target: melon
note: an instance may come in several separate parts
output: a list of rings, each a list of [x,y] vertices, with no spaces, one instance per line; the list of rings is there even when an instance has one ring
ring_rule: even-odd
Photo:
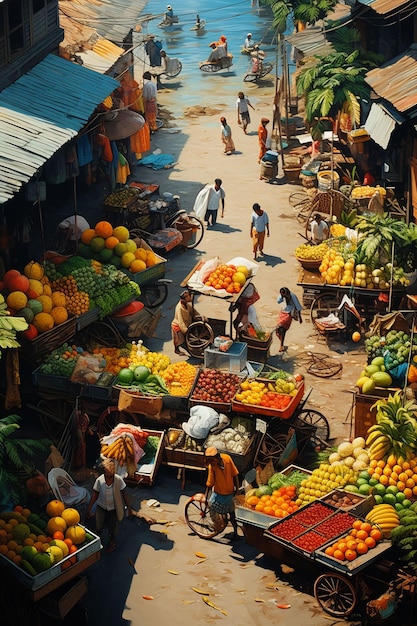
[[[33,311],[30,307],[26,306],[17,312],[17,316],[22,317],[23,317],[29,325],[33,320],[34,316],[34,312]]]
[[[138,382],[143,382],[147,379],[150,374],[150,370],[145,366],[140,365],[142,366],[137,366],[134,371],[134,379]]]
[[[6,302],[8,307],[17,311],[26,307],[28,300],[26,294],[21,291],[12,291],[7,297]]]
[[[136,249],[135,254],[136,259],[146,262],[147,258],[147,250],[144,250],[146,249],[140,247]]]
[[[392,377],[386,372],[385,372],[379,371],[381,372],[376,372],[371,375],[371,379],[375,381],[376,386],[380,387],[387,388],[392,386]]]
[[[85,258],[91,258],[93,253],[93,252],[90,247],[90,246],[84,243],[78,243],[77,248],[77,255],[82,257]]]
[[[46,553],[39,553],[34,556],[31,563],[36,571],[39,573],[45,571],[51,567],[54,561],[52,559],[50,554],[45,552]]]
[[[36,299],[29,299],[27,303],[27,306],[32,309],[35,315],[42,312],[42,303],[40,302]]]
[[[113,250],[115,255],[122,257],[127,251],[127,247],[125,243],[120,243],[116,245]]]
[[[39,280],[44,276],[44,270],[43,266],[39,264],[39,263],[32,260],[28,263],[27,263],[23,271],[26,277],[30,279],[34,279]]]
[[[86,538],[86,532],[81,526],[77,525],[72,526],[68,527],[65,533],[65,537],[72,540],[73,544],[78,545],[82,544]]]
[[[68,312],[66,308],[62,306],[56,306],[51,309],[50,314],[54,321],[55,325],[58,325],[67,321],[68,317]]]
[[[48,313],[43,312],[36,314],[33,320],[33,324],[39,333],[42,333],[51,330],[54,326],[54,318]]]
[[[375,381],[371,378],[369,380],[365,382],[362,386],[362,393],[365,394],[369,394],[373,392],[376,386],[376,385]]]
[[[131,252],[126,252],[122,255],[121,259],[121,263],[124,268],[129,268],[131,264],[135,261],[135,257],[133,253]]]
[[[91,250],[96,253],[100,252],[105,246],[105,241],[103,237],[96,236],[91,240],[89,245]]]
[[[241,273],[243,273],[247,279],[250,275],[250,272],[248,268],[245,266],[241,265],[236,268],[236,272]]]
[[[99,256],[100,261],[101,261],[104,263],[108,263],[112,257],[113,256],[113,252],[112,249],[108,249],[107,247],[100,251]]]
[[[10,277],[7,282],[7,286],[10,291],[19,291],[26,292],[29,288],[29,279],[24,275],[19,273],[18,275],[14,275]]]
[[[132,383],[134,379],[134,375],[133,371],[129,368],[122,368],[119,373],[118,375],[117,382],[124,385],[128,385]]]
[[[53,307],[53,302],[50,296],[45,295],[41,295],[36,299],[41,303],[42,307],[42,311],[46,313],[50,313],[50,312]]]
[[[64,293],[60,291],[55,291],[51,293],[51,297],[52,301],[54,307],[61,306],[65,306],[66,304],[66,297]]]
[[[41,296],[44,292],[44,287],[40,280],[31,278],[29,280],[29,286],[31,293],[34,292],[37,294],[33,297],[36,297]]]
[[[232,281],[235,283],[237,283],[241,285],[242,286],[245,284],[246,280],[246,275],[241,272],[236,272],[233,274]]]
[[[137,246],[135,242],[131,239],[127,239],[125,243],[128,252],[130,252],[135,253]]]
[[[145,270],[147,266],[145,262],[139,259],[135,259],[131,264],[129,267],[130,272],[135,273]]]
[[[113,236],[115,236],[119,241],[120,242],[126,242],[129,238],[130,234],[128,229],[126,227],[122,226],[117,226],[113,231]]]

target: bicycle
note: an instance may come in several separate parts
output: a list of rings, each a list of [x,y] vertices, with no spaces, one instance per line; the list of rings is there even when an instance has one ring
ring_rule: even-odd
[[[198,536],[203,539],[211,539],[223,532],[229,522],[228,515],[222,515],[212,512],[208,501],[203,493],[197,493],[190,497],[185,506],[184,514],[186,522],[190,529]]]

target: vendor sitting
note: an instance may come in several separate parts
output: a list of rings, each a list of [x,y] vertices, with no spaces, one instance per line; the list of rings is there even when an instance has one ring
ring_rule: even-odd
[[[310,225],[311,234],[310,237],[311,241],[316,244],[320,244],[329,237],[329,229],[328,224],[324,221],[319,213],[316,213],[313,218],[313,220]]]
[[[187,354],[180,349],[185,343],[185,334],[189,326],[195,321],[202,319],[200,315],[193,305],[191,293],[187,289],[180,294],[180,299],[177,305],[176,305],[174,318],[171,324],[172,337],[176,354],[183,355]]]
[[[217,64],[220,60],[220,52],[217,45],[217,42],[213,42],[209,44],[209,46],[212,50],[206,62],[202,63],[204,64],[208,64],[213,63]]]

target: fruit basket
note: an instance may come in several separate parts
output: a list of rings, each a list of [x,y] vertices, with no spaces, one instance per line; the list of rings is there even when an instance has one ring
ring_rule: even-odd
[[[304,394],[305,384],[304,386],[304,380],[299,383],[296,395],[292,396],[288,405],[284,409],[275,408],[271,408],[263,406],[251,404],[246,404],[236,400],[236,395],[232,401],[232,410],[238,413],[247,413],[263,415],[267,417],[279,417],[282,419],[289,419],[294,413],[301,401]]]
[[[296,257],[298,262],[300,263],[303,268],[308,269],[314,270],[319,268],[321,264],[322,261],[319,259],[308,259]]]
[[[226,413],[230,411],[232,399],[236,393],[239,385],[244,377],[229,372],[207,369],[202,369],[199,373],[192,393],[190,397],[190,406],[200,405],[212,407],[219,413]]]

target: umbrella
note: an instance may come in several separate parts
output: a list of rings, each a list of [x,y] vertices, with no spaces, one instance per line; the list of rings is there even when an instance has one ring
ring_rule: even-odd
[[[139,114],[129,109],[123,109],[118,111],[111,111],[106,114],[103,123],[107,137],[111,140],[120,140],[131,136],[141,129],[145,123],[145,119]]]

